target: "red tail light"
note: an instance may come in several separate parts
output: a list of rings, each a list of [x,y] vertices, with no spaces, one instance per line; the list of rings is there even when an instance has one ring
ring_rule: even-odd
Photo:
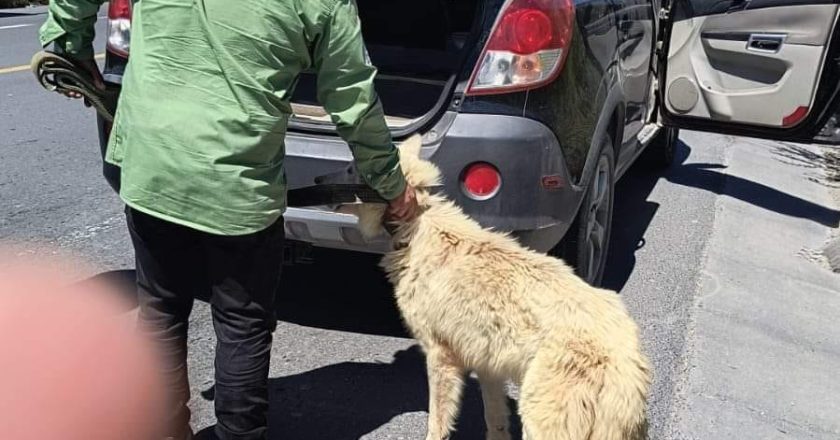
[[[108,15],[108,37],[106,45],[106,49],[110,52],[124,57],[128,57],[130,46],[130,33],[132,13],[132,0],[111,0],[109,4]]]
[[[473,74],[467,91],[467,95],[496,94],[535,88],[554,80],[560,72],[567,57],[574,24],[574,7],[573,0],[509,0],[504,7],[479,60],[477,67]]]
[[[481,162],[470,164],[463,172],[461,178],[461,183],[462,191],[469,197],[475,200],[486,200],[495,196],[498,192],[501,186],[501,177],[499,172],[492,164]]]

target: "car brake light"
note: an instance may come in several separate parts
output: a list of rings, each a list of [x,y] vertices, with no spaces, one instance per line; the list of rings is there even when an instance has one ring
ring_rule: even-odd
[[[106,45],[106,49],[110,52],[123,57],[128,57],[130,46],[130,33],[132,13],[132,0],[111,0],[109,4],[108,13],[108,36]]]
[[[574,4],[572,0],[509,0],[503,10],[492,31],[491,36],[482,53],[467,90],[467,95],[496,94],[535,88],[554,80],[560,72],[568,54],[574,23]]]
[[[799,106],[789,115],[784,117],[782,123],[782,127],[791,127],[798,124],[800,122],[808,115],[809,111],[809,107],[805,106]]]
[[[499,172],[492,164],[481,162],[470,164],[463,172],[461,178],[461,183],[462,191],[470,198],[476,200],[486,200],[491,198],[497,194],[501,186],[501,177]]]

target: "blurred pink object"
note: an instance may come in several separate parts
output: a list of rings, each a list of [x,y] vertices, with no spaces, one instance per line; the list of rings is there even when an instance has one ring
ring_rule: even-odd
[[[18,266],[13,268],[0,268],[0,399],[0,437],[10,440],[151,440],[159,437],[165,396],[152,345],[136,330],[132,319],[126,315],[118,295],[102,284],[67,284],[67,276],[57,271]]]

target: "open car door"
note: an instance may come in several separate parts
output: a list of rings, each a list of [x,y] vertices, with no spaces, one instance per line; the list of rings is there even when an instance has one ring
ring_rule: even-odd
[[[669,0],[660,14],[661,29],[658,56],[659,107],[662,124],[696,130],[808,143],[840,144],[840,33],[838,29],[838,0]]]

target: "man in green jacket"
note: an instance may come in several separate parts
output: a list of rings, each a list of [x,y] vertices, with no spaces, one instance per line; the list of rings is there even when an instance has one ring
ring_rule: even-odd
[[[209,296],[217,338],[215,401],[217,421],[215,432],[220,439],[265,439],[267,422],[267,381],[274,317],[274,295],[278,287],[284,233],[282,216],[285,206],[284,139],[291,110],[290,99],[299,74],[307,68],[317,71],[318,97],[352,151],[359,174],[390,203],[390,214],[399,220],[412,217],[417,208],[413,189],[406,184],[373,84],[376,71],[367,58],[354,0],[140,0],[134,4],[130,58],[105,160],[121,167],[121,197],[127,205],[127,221],[135,248],[141,321],[161,342],[172,399],[170,437],[190,439],[186,361],[187,324],[195,295]],[[79,61],[99,77],[92,51],[93,27],[102,0],[51,0],[49,17],[41,30],[41,42]]]

